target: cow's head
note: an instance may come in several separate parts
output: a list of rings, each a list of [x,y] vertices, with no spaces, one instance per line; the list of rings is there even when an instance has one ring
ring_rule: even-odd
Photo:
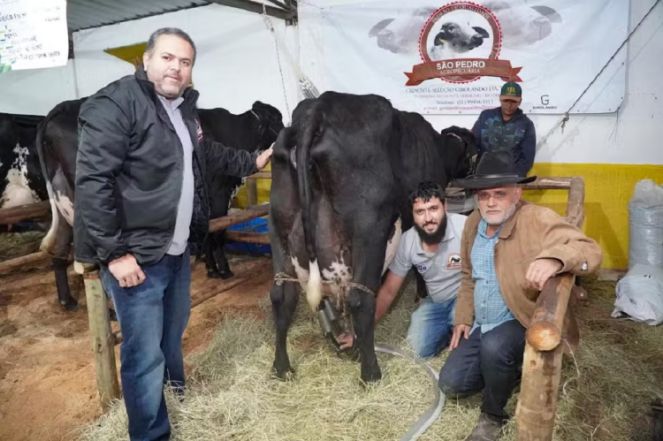
[[[463,178],[473,173],[476,166],[478,152],[475,139],[473,133],[465,128],[452,126],[440,131],[444,141],[444,146],[449,160],[444,163],[448,165],[447,174],[450,179],[454,179]]]
[[[484,39],[489,37],[488,33],[484,28],[477,26],[462,25],[455,22],[446,22],[442,24],[440,31],[435,37],[434,42],[434,46],[449,46],[454,52],[461,53],[469,51],[482,45]]]
[[[259,101],[254,101],[251,111],[258,121],[258,131],[260,135],[260,148],[267,148],[275,141],[279,133],[284,126],[282,119],[282,115],[280,111],[271,105],[263,103]]]

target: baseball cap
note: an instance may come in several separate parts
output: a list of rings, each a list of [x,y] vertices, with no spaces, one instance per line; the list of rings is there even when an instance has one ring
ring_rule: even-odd
[[[514,82],[506,82],[502,87],[500,93],[500,95],[504,96],[508,96],[521,97],[522,93],[522,90],[520,85]]]

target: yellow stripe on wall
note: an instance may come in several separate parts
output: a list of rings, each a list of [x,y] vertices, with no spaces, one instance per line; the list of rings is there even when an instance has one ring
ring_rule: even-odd
[[[616,269],[628,269],[629,219],[628,206],[637,182],[643,179],[650,179],[659,185],[663,185],[663,165],[586,164],[554,163],[536,163],[530,173],[539,176],[581,176],[585,183],[585,219],[583,229],[586,234],[596,240],[603,250],[603,268]],[[551,207],[560,214],[564,214],[566,209],[567,192],[563,190],[527,190],[524,197],[528,201]]]
[[[603,251],[603,268],[614,269],[628,269],[628,245],[629,231],[628,204],[637,182],[643,179],[651,179],[659,185],[663,185],[663,165],[584,164],[558,163],[536,163],[530,173],[539,176],[581,176],[585,183],[585,219],[583,227],[584,232],[599,243]],[[561,215],[565,214],[568,192],[564,190],[527,190],[524,198],[531,202],[551,207]],[[258,199],[260,203],[269,201],[269,192],[271,181],[266,179],[259,179],[257,184],[258,188]],[[246,207],[247,203],[246,189],[242,187],[235,202],[238,207]]]

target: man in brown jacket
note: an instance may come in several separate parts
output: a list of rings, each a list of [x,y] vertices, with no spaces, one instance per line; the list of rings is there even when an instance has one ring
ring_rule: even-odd
[[[504,408],[520,378],[526,332],[538,296],[548,278],[567,271],[577,275],[585,275],[597,270],[601,261],[601,250],[597,244],[550,209],[521,201],[522,189],[518,185],[536,179],[519,177],[509,156],[501,153],[486,152],[479,161],[476,174],[456,182],[457,186],[473,190],[477,209],[468,218],[464,228],[461,244],[462,278],[457,300],[453,331],[450,347],[451,352],[440,373],[438,386],[447,394],[463,396],[483,391],[481,413],[478,423],[466,441],[492,441],[499,438],[502,427],[508,418]]]

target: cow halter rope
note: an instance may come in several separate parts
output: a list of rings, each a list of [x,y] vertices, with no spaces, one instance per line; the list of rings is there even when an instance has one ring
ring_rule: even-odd
[[[374,347],[375,351],[408,359],[423,368],[431,381],[434,392],[434,397],[431,404],[426,410],[400,439],[400,441],[413,441],[419,438],[437,419],[441,413],[445,402],[445,396],[438,387],[437,372],[421,358],[391,345],[376,343]],[[342,352],[334,335],[334,330],[343,317],[347,320],[347,312],[344,307],[341,316],[328,298],[324,296],[321,306],[318,311],[318,317],[323,333],[331,342],[338,352]],[[299,279],[284,272],[280,272],[274,275],[274,282],[278,287],[287,282],[299,284]],[[348,289],[355,288],[374,296],[376,295],[371,289],[362,284],[354,282],[347,282]],[[333,282],[322,280],[323,285],[328,285]]]

